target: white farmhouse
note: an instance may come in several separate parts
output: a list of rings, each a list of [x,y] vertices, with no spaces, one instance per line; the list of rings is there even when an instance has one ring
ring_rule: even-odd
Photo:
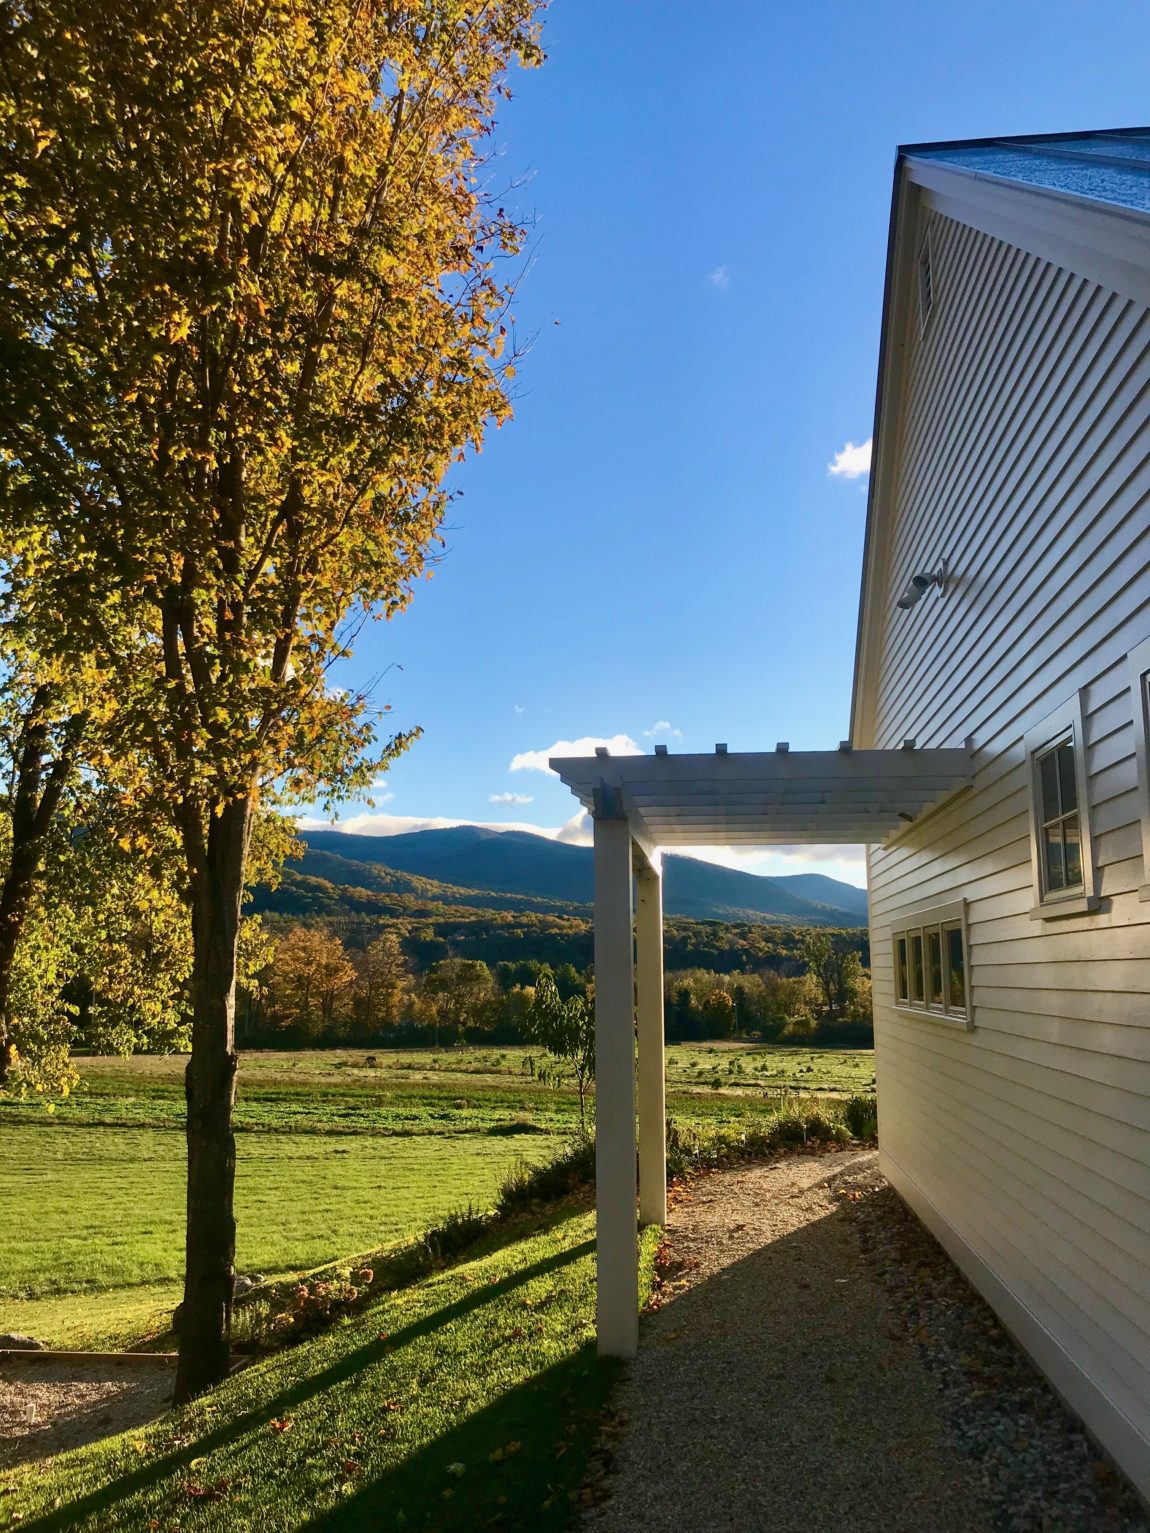
[[[850,740],[829,752],[670,756],[555,761],[555,767],[595,816],[601,1348],[626,1355],[636,1346],[633,982],[638,979],[640,1217],[664,1218],[659,848],[705,843],[861,842],[867,844],[882,1169],[1143,1494],[1150,1497],[1150,129],[906,147],[897,158]]]

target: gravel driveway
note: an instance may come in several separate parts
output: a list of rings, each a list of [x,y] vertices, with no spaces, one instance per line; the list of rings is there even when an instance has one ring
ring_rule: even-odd
[[[621,1386],[604,1501],[586,1514],[591,1533],[673,1528],[682,1533],[767,1533],[1033,1533],[1142,1532],[1146,1525],[1122,1483],[1105,1475],[1081,1433],[964,1282],[881,1180],[874,1152],[841,1151],[801,1156],[700,1177],[669,1217],[670,1278],[663,1307],[644,1321],[639,1355]],[[972,1314],[974,1326],[1024,1370],[1041,1418],[1058,1426],[1032,1464],[1009,1443],[1005,1456],[983,1448],[1002,1434],[985,1368],[974,1391],[953,1372],[940,1378],[938,1357],[926,1344],[921,1293],[909,1309],[890,1273],[911,1262],[911,1284],[942,1285],[941,1314]],[[1026,1409],[1012,1374],[1010,1437],[1027,1444],[1042,1438],[1017,1415]],[[956,1418],[955,1395],[977,1394],[973,1415]],[[1026,1460],[1029,1490],[1020,1494],[1018,1464]],[[942,1259],[936,1278],[922,1241]]]

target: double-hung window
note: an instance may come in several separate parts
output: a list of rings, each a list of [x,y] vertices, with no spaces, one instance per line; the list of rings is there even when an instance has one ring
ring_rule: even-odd
[[[1097,907],[1089,825],[1083,720],[1080,696],[1075,696],[1026,735],[1025,747],[1030,781],[1030,809],[1033,876],[1037,902],[1031,913],[1037,919],[1084,913]]]
[[[1139,794],[1144,866],[1142,886],[1139,891],[1141,900],[1150,900],[1150,637],[1128,654],[1139,787]]]
[[[896,1005],[897,1009],[924,1013],[946,1022],[968,1028],[973,1025],[973,1011],[969,997],[966,918],[964,901],[959,901],[906,915],[892,929]]]

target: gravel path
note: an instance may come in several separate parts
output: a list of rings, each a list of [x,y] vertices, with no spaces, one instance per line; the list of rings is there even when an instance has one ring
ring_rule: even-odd
[[[53,1454],[144,1424],[164,1412],[170,1404],[175,1370],[167,1366],[113,1361],[88,1361],[79,1357],[65,1361],[26,1361],[7,1359],[0,1366],[0,1469]]]
[[[840,1150],[702,1176],[670,1215],[668,1280],[662,1309],[645,1320],[639,1356],[621,1386],[606,1479],[590,1493],[607,1497],[586,1515],[590,1533],[676,1528],[681,1533],[832,1533],[1147,1533],[1135,1503],[947,1259],[880,1178],[875,1153]]]

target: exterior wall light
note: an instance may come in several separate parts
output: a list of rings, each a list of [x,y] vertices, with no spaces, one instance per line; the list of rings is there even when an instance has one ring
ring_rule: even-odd
[[[944,558],[933,573],[916,573],[911,577],[896,604],[900,610],[909,610],[933,587],[937,587],[941,595],[945,593],[947,577],[947,563]]]

